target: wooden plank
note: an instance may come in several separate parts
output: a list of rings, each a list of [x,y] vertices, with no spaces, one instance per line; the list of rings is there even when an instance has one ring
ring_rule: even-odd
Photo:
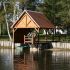
[[[27,26],[27,14],[26,16],[26,28]]]
[[[40,27],[36,21],[31,17],[27,11],[26,12],[29,17],[34,23],[37,27]]]
[[[15,43],[14,40],[15,42],[14,37],[14,27],[13,30],[13,46],[15,50]]]
[[[31,40],[33,38],[24,38],[27,39]]]
[[[33,41],[25,41],[25,43],[29,43],[30,42],[31,43]]]
[[[24,45],[25,43],[25,34],[24,36]]]
[[[34,39],[32,34],[32,45],[34,41],[33,39]]]
[[[27,23],[27,27],[31,21],[31,20]]]
[[[15,28],[14,31],[15,32],[18,28]]]
[[[24,34],[24,44],[27,43],[32,43],[33,45],[33,34],[32,37],[26,36]]]
[[[36,31],[39,32],[39,28],[35,28]]]

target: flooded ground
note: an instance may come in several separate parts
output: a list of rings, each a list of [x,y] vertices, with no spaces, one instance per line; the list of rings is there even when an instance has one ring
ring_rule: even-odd
[[[70,51],[46,51],[48,50],[45,51],[41,50],[43,51],[39,51],[35,49],[31,50],[33,49],[28,50],[30,49],[26,50],[23,50],[21,47],[21,49],[20,48],[16,49],[15,49],[14,53],[13,50],[9,49],[0,49],[0,70],[70,70]]]

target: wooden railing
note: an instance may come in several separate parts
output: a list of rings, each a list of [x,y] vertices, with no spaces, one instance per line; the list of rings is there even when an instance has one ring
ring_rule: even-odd
[[[33,42],[33,36],[25,36],[24,34],[24,44],[29,43],[33,44],[34,40]]]

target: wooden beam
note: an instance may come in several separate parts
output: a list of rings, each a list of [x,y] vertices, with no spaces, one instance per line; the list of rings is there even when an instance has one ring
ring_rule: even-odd
[[[28,22],[26,28],[28,26],[31,21],[31,20]]]
[[[32,34],[32,45],[34,42],[34,38]]]
[[[25,43],[29,43],[33,44],[34,43],[34,39],[32,38],[34,38],[33,34],[31,38],[27,36],[24,35],[24,45]]]
[[[35,28],[35,29],[39,34],[39,28]]]
[[[35,24],[37,27],[40,27],[35,20],[31,17],[27,11],[26,12],[27,14],[30,18]]]
[[[14,30],[14,34],[15,32],[18,28],[15,28]]]
[[[15,46],[14,37],[14,27],[13,30],[13,46],[15,50]]]
[[[12,25],[11,28],[17,27],[17,26],[22,20],[25,16],[24,14],[23,18],[21,18],[18,20],[16,20],[15,24]],[[20,19],[21,19],[21,20],[20,21]]]
[[[47,41],[47,28],[46,30],[46,43]]]
[[[24,45],[25,43],[25,34],[24,36]]]
[[[38,44],[39,42],[39,28],[38,30]]]
[[[26,16],[26,28],[27,26],[27,14]]]

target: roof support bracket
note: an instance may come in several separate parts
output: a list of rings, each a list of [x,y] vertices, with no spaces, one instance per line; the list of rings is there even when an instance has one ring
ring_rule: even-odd
[[[14,31],[15,32],[18,28],[15,28]]]
[[[39,34],[39,28],[35,28],[35,29]]]

